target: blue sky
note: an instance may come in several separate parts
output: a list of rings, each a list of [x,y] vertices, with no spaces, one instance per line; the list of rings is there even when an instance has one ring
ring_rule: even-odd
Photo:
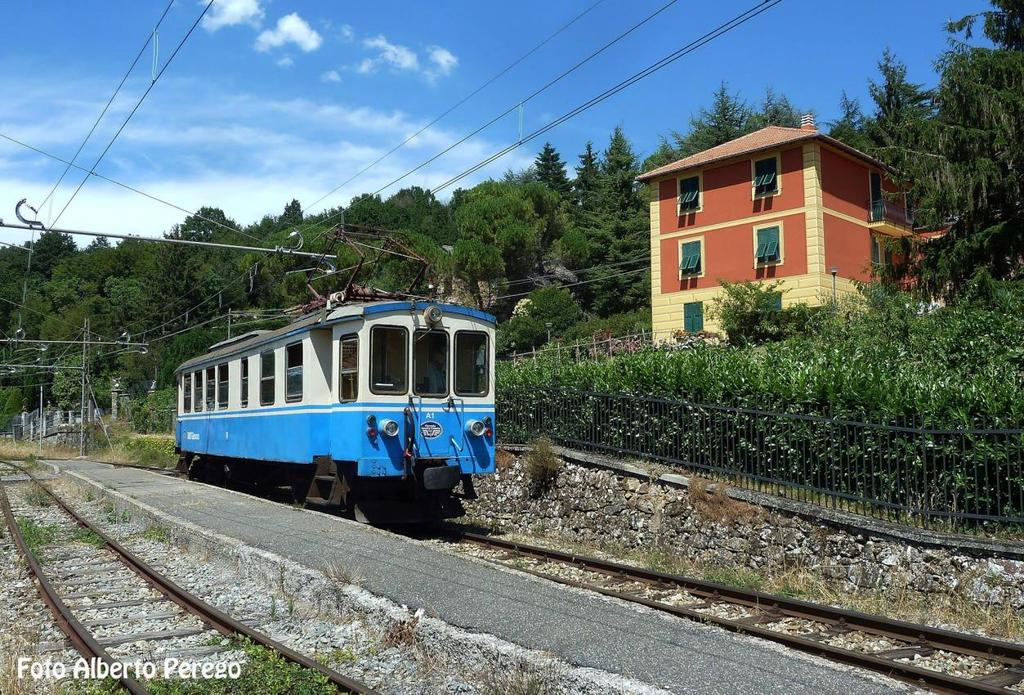
[[[277,212],[293,197],[307,206],[437,116],[596,0],[503,3],[306,0],[217,0],[203,24],[187,42],[97,170],[187,208],[216,204],[243,224]],[[984,1],[866,0],[856,3],[785,0],[777,7],[551,132],[548,137],[571,163],[588,139],[603,147],[612,128],[621,124],[641,156],[654,150],[660,135],[682,128],[723,80],[749,101],[759,100],[768,86],[817,115],[819,124],[834,118],[842,90],[867,103],[867,83],[884,48],[890,47],[907,63],[913,80],[934,84],[934,60],[946,46],[945,20],[985,8]],[[0,11],[0,84],[6,104],[0,114],[1,132],[70,159],[166,5],[165,0],[44,1],[9,0]],[[496,115],[666,2],[604,0],[542,49],[414,141],[322,203],[329,207],[383,186]],[[655,19],[524,107],[525,131],[534,129],[756,3],[726,0],[713,3],[679,0]],[[182,213],[93,178],[59,221],[61,226],[156,235],[182,219]],[[0,216],[12,220],[16,200],[42,201],[64,167],[0,139]],[[408,184],[434,186],[517,139],[519,119],[512,114],[383,194]],[[147,52],[78,162],[90,165],[149,83],[153,56]],[[165,60],[203,8],[199,0],[176,0],[159,32],[160,62]],[[528,144],[462,182],[463,186],[529,163],[543,141]],[[73,170],[40,218],[55,217],[82,176]],[[2,230],[0,240],[21,240],[18,234]]]

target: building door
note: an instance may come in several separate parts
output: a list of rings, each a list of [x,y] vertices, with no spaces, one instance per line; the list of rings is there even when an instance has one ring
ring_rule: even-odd
[[[686,332],[695,333],[703,330],[703,302],[691,302],[684,304],[684,325],[683,327]]]

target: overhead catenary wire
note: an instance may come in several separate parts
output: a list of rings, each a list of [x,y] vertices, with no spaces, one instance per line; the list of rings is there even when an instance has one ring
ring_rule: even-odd
[[[698,38],[606,90],[474,165],[432,189],[431,192],[435,194],[477,171],[517,148],[609,98],[683,57],[731,31],[759,15],[780,4],[783,0],[763,0],[761,3],[741,13]]]
[[[94,133],[107,112],[146,50],[176,0],[170,0],[156,23],[152,32],[147,33],[147,38],[117,86],[104,106],[76,151],[47,195],[39,205],[40,211],[52,197]]]
[[[650,272],[648,267],[641,268],[623,271],[603,276],[575,282],[559,285],[559,287],[574,287],[607,280],[618,277],[631,275],[644,272]],[[495,300],[509,299],[528,296],[532,292],[522,292],[520,293],[508,294],[495,297]]]
[[[337,186],[309,205],[306,210],[312,210],[320,203],[396,152],[415,139],[486,88],[509,72],[600,5],[605,0],[597,0],[546,37],[524,54],[495,74],[436,117],[372,162],[361,169]]]
[[[64,213],[75,199],[89,178],[89,176],[101,162],[136,112],[187,41],[215,1],[209,0],[201,12],[160,69],[145,90],[113,136],[90,168],[90,173],[83,177],[76,189],[52,222],[53,226],[57,224]]]
[[[193,211],[160,197],[107,176],[99,172],[83,167],[10,135],[0,132],[0,138],[53,160],[62,163],[69,165],[73,168],[86,173],[89,176],[94,176],[107,182],[144,197],[231,232],[237,233],[260,242],[265,241],[256,236],[212,218],[206,217],[197,211]]]

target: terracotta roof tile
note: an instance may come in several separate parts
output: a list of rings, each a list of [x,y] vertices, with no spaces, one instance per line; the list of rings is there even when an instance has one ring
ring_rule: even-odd
[[[764,128],[642,174],[637,179],[642,181],[733,157],[800,141],[823,137],[817,130],[772,126]]]

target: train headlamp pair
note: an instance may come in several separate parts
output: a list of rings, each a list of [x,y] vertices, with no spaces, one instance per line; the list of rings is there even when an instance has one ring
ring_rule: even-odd
[[[467,432],[473,436],[479,437],[484,436],[489,438],[492,434],[493,430],[492,429],[491,419],[488,415],[483,421],[477,420],[470,420],[467,424]]]
[[[396,421],[389,419],[385,419],[380,422],[378,427],[377,418],[373,415],[367,416],[367,436],[372,439],[378,435],[378,431],[389,437],[394,437],[398,435],[399,431],[399,426]]]

